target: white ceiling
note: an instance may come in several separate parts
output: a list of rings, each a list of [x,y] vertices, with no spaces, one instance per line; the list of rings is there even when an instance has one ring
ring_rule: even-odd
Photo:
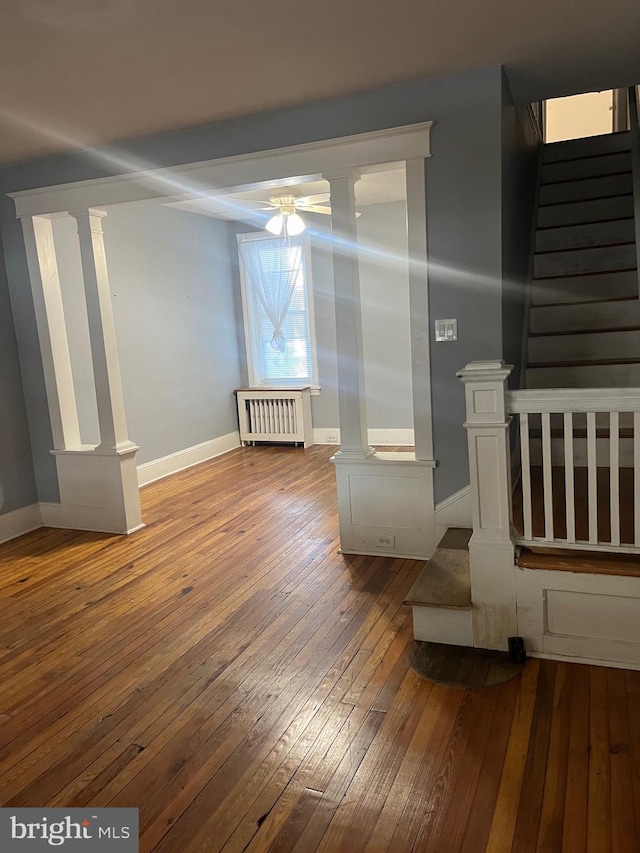
[[[303,0],[0,0],[0,162],[16,161],[53,152],[94,145],[288,105],[367,90],[405,80],[504,63],[516,98],[521,101],[640,82],[640,2],[633,0],[463,0]]]

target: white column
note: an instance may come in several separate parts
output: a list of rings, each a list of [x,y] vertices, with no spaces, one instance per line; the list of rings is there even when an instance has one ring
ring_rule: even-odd
[[[374,452],[368,442],[365,393],[359,272],[355,201],[355,185],[360,176],[359,171],[347,170],[341,172],[325,173],[323,177],[329,182],[333,241],[332,246],[335,299],[338,387],[341,446],[335,458],[363,459],[372,456]]]
[[[418,460],[433,461],[430,349],[430,329],[428,295],[425,174],[424,158],[406,161],[406,173],[407,223],[408,247],[410,319],[413,406],[415,455]]]
[[[515,580],[515,547],[511,531],[512,509],[509,427],[511,418],[507,416],[505,401],[506,383],[513,368],[502,361],[480,361],[471,363],[457,374],[465,385],[467,430],[473,519],[473,534],[469,544],[474,642],[478,647],[504,650],[508,648],[508,637],[517,635]]]
[[[98,449],[111,450],[131,449],[134,445],[128,440],[125,411],[107,266],[102,221],[106,215],[104,211],[89,209],[81,211],[70,211],[78,225],[78,233],[85,291],[100,434],[100,444]]]
[[[69,349],[57,263],[53,230],[51,219],[44,217],[23,217],[22,225],[39,338],[54,449],[80,447],[80,433]]]

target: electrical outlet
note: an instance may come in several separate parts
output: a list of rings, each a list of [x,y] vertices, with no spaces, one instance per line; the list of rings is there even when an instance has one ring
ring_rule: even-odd
[[[395,548],[395,536],[390,534],[382,535],[383,534],[377,536],[377,544],[379,547],[390,548]]]
[[[337,444],[338,442],[338,437],[337,433],[328,433],[327,436],[327,441],[330,443]]]

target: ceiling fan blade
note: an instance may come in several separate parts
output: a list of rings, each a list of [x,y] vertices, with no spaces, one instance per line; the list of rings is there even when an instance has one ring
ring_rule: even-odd
[[[328,215],[332,214],[331,213],[331,208],[329,207],[311,204],[306,205],[295,205],[299,210],[305,212],[310,212]]]
[[[310,205],[317,205],[315,204],[326,205],[329,201],[330,197],[330,193],[321,193],[319,194],[311,195],[297,198],[295,202],[296,206],[307,207]]]

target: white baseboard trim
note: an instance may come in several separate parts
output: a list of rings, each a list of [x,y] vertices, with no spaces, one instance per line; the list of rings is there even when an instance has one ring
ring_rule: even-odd
[[[206,461],[236,448],[240,447],[240,435],[237,431],[173,453],[161,458],[144,463],[138,466],[138,480],[139,486],[143,486]]]
[[[368,429],[368,440],[371,445],[404,446],[414,446],[414,429],[399,429]],[[313,433],[314,443],[324,445],[340,445],[340,430],[337,428],[314,428]]]
[[[36,503],[31,505],[14,510],[4,514],[0,515],[0,543],[6,542],[41,527],[42,523],[40,505]]]
[[[473,525],[472,520],[471,491],[470,485],[463,488],[435,506],[436,540],[439,541],[449,527],[456,527],[471,528]]]

